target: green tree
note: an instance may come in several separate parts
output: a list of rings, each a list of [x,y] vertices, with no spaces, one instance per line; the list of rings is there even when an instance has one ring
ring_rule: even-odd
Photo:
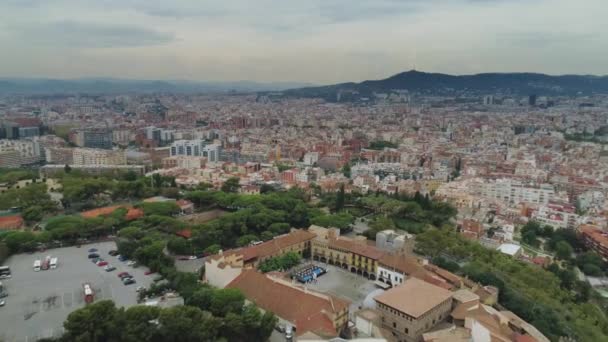
[[[218,329],[220,325],[219,320],[215,318],[208,313],[204,312],[198,308],[190,306],[177,306],[162,311],[159,317],[159,335],[162,341],[171,342],[188,342],[211,341],[216,341],[218,337]]]
[[[179,212],[180,208],[176,203],[172,201],[165,202],[145,202],[140,205],[143,210],[145,215],[173,216]]]
[[[35,222],[42,220],[44,212],[43,208],[39,206],[32,206],[23,210],[22,215],[25,221],[30,223]]]
[[[200,308],[201,310],[210,311],[212,301],[217,290],[209,287],[200,287],[193,293],[189,300],[187,304]]]
[[[247,234],[242,236],[237,239],[237,244],[239,247],[246,246],[250,243],[254,241],[258,241],[260,239],[255,235],[251,234]]]
[[[345,177],[350,178],[351,176],[351,167],[349,163],[346,163],[342,168],[342,172]]]
[[[222,184],[221,191],[228,193],[237,193],[240,187],[240,183],[239,185],[240,179],[237,177],[232,177],[228,179]]]
[[[227,289],[220,289],[215,292],[210,304],[210,310],[213,315],[223,317],[230,312],[235,313],[240,313],[242,310],[245,302],[245,298],[241,292],[237,289],[225,288]]]
[[[341,184],[339,190],[337,194],[336,201],[336,206],[335,210],[338,211],[342,210],[344,208],[345,202],[345,195],[344,184]]]
[[[157,326],[154,322],[160,317],[161,309],[157,307],[140,305],[138,306],[134,306],[126,310],[123,316],[124,329],[121,334],[121,341],[130,342],[151,341],[157,339],[158,335]]]
[[[167,248],[171,253],[185,255],[192,254],[193,252],[193,247],[191,242],[183,238],[179,237],[172,237],[167,243]]]
[[[221,246],[217,244],[213,244],[215,245],[211,245],[206,248],[205,248],[204,252],[208,254],[216,254],[221,250]]]
[[[71,341],[89,341],[93,342],[98,341],[120,341],[124,325],[122,320],[123,312],[117,309],[112,301],[108,300],[104,300],[86,306],[73,312],[68,315],[67,319],[64,323],[65,333],[64,337]]]
[[[262,314],[258,308],[252,305],[246,305],[243,309],[241,314],[229,313],[224,320],[224,324],[226,328],[226,337],[231,341],[267,341],[269,338],[277,321],[276,317],[272,313],[268,312]]]
[[[559,241],[556,245],[555,249],[557,258],[562,260],[566,260],[570,259],[573,253],[573,248],[567,242],[563,241]]]

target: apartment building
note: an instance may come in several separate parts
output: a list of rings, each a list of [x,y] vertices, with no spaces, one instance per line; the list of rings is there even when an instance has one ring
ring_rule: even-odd
[[[547,184],[542,184],[526,183],[516,180],[505,178],[494,180],[483,183],[478,183],[479,187],[478,190],[480,195],[484,197],[499,200],[511,204],[517,204],[522,202],[547,205],[550,201],[556,199],[556,194],[553,185]]]
[[[125,151],[115,151],[111,150],[97,149],[75,148],[73,151],[73,165],[126,165],[127,161]]]
[[[220,159],[221,147],[219,144],[209,144],[204,140],[199,139],[195,140],[179,140],[172,143],[170,147],[170,156],[193,156],[206,157],[209,162],[219,162]]]
[[[59,147],[45,147],[45,154],[46,162],[50,164],[54,164],[65,165],[73,164],[73,160],[74,150],[73,148]]]
[[[204,167],[206,163],[206,157],[188,156],[183,156],[174,156],[162,159],[162,167],[166,169],[174,168],[191,169],[200,169]]]
[[[3,157],[3,162],[7,163],[7,165],[12,164],[16,165],[12,167],[16,167],[23,165],[35,163],[41,161],[42,157],[41,148],[39,142],[36,140],[16,140],[2,139],[0,142],[0,151]]]

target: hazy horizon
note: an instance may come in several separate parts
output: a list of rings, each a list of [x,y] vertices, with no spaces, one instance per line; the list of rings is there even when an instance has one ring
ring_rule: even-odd
[[[555,75],[572,74],[606,75],[608,71],[604,57],[608,49],[608,37],[603,20],[608,14],[608,2],[597,0],[574,1],[561,0],[382,0],[351,2],[343,0],[318,0],[283,2],[275,0],[248,1],[234,0],[229,2],[184,0],[173,1],[147,0],[57,0],[52,2],[40,0],[5,0],[0,5],[0,43],[3,47],[0,68],[0,77],[60,79],[109,78],[129,80],[179,80],[205,82],[275,82],[327,84],[385,78],[410,69],[459,75],[489,72],[531,72]]]

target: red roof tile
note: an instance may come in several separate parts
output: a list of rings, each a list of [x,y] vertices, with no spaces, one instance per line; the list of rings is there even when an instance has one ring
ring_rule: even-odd
[[[315,293],[290,284],[285,281],[269,277],[253,270],[245,270],[226,287],[231,288],[236,288],[242,291],[246,298],[264,310],[272,312],[278,316],[294,324],[298,335],[310,331],[321,336],[334,337],[338,335],[336,328],[326,314],[334,314],[344,310],[348,310],[349,302],[330,295]]]

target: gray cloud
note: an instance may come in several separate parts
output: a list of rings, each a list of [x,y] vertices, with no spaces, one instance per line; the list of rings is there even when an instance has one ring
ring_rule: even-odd
[[[22,39],[31,43],[37,44],[77,48],[104,48],[127,47],[135,47],[166,44],[176,40],[172,33],[161,32],[141,27],[117,24],[104,24],[87,22],[71,21],[58,21],[40,25],[33,25],[25,27],[12,27],[13,33]]]
[[[584,0],[584,12],[579,2],[568,0],[222,0],[0,0],[0,45],[3,49],[0,76],[28,76],[71,77],[96,76],[210,80],[306,81],[314,83],[328,83],[384,77],[416,66],[420,70],[454,73],[471,73],[489,71],[534,71],[550,73],[605,73],[604,57],[608,52],[608,32],[604,23],[608,13],[608,3],[604,0]]]
[[[599,35],[592,33],[560,32],[550,31],[552,32],[527,31],[525,32],[509,32],[501,35],[502,38],[513,46],[518,46],[528,48],[540,48],[553,47],[563,45],[574,46],[580,44],[586,44],[599,38]]]

